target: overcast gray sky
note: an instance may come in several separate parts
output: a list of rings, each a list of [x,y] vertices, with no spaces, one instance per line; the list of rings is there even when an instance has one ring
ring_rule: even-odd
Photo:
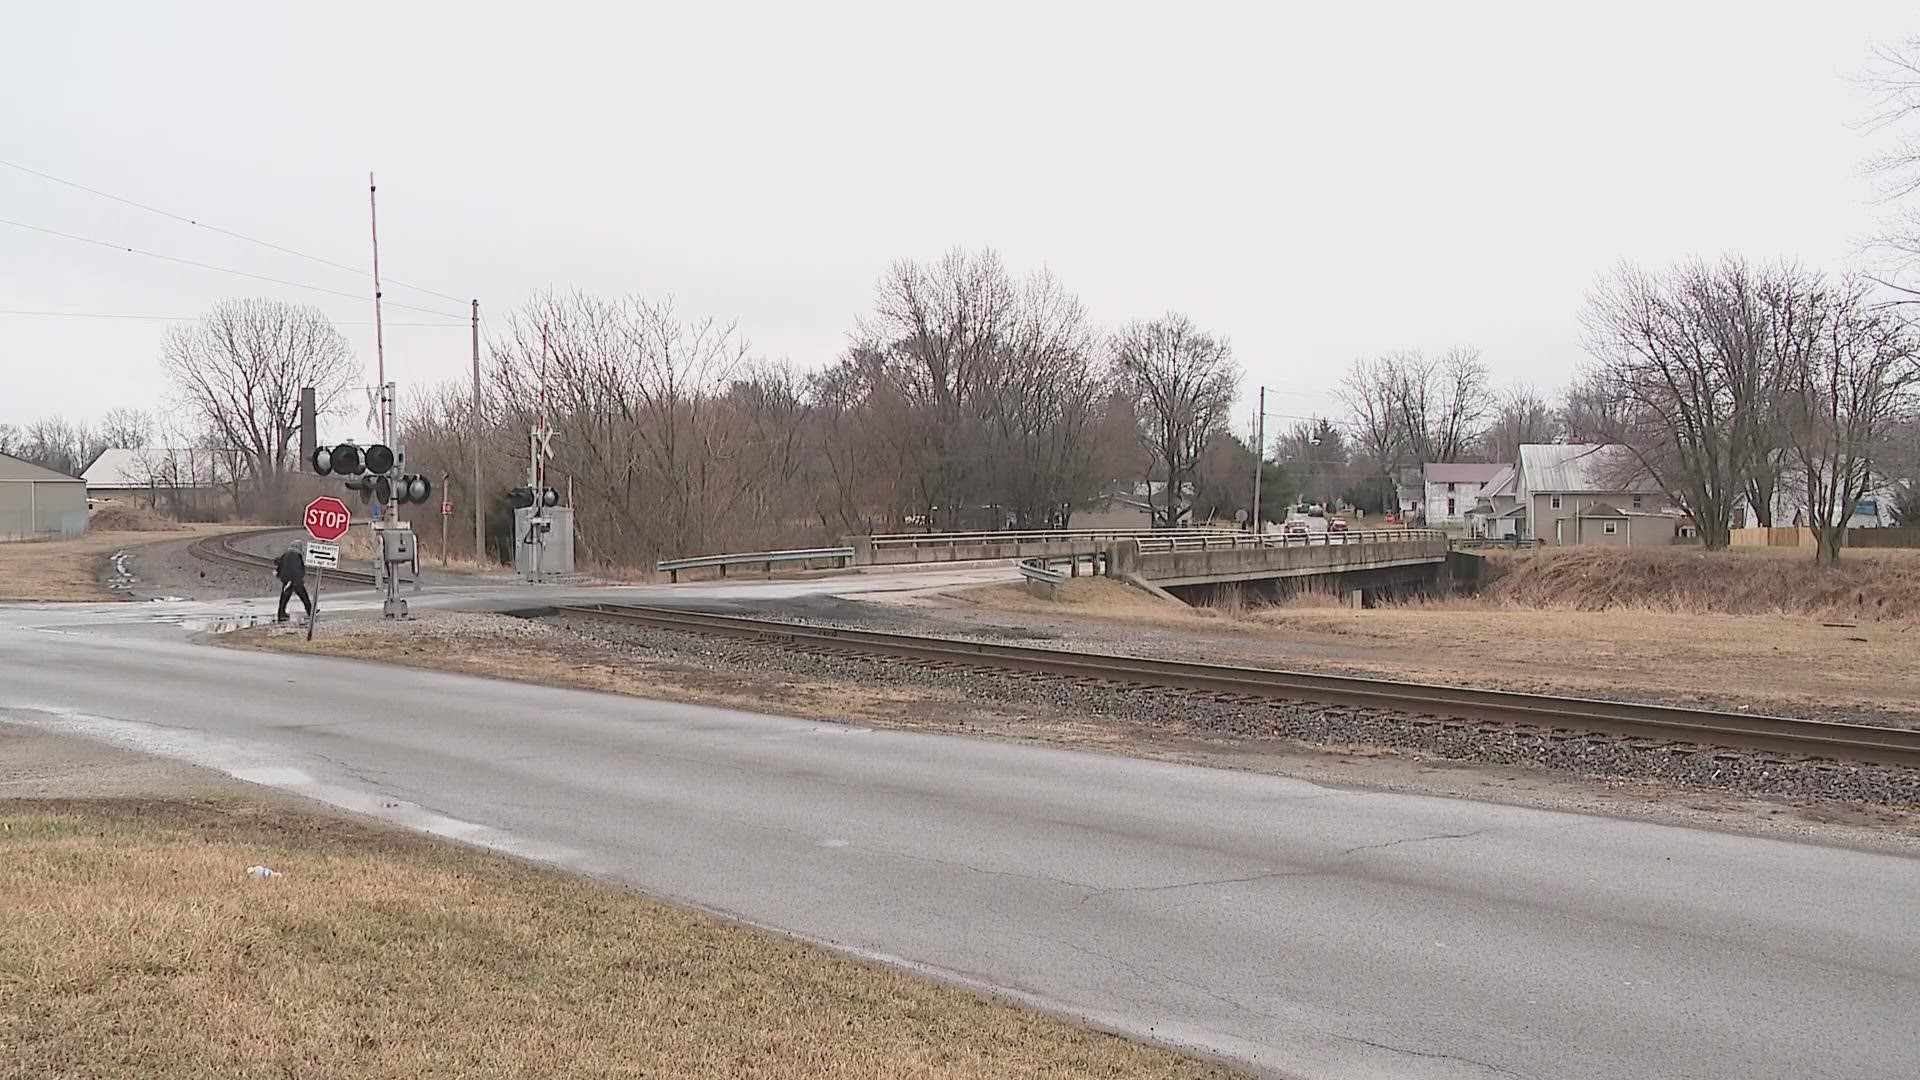
[[[1049,266],[1106,326],[1176,308],[1231,339],[1250,379],[1281,391],[1269,408],[1299,415],[1333,408],[1328,392],[1353,357],[1387,350],[1477,344],[1501,380],[1557,386],[1580,359],[1576,316],[1595,277],[1622,258],[1654,264],[1728,250],[1837,268],[1849,263],[1880,212],[1859,169],[1874,140],[1857,128],[1868,101],[1852,82],[1873,48],[1920,30],[1911,3],[1545,4],[502,4],[14,3],[0,35],[0,158],[355,267],[367,262],[366,172],[379,175],[383,271],[501,313],[545,286],[676,296],[684,311],[736,319],[761,354],[813,367],[834,358],[890,260],[991,245],[1016,272]],[[158,321],[10,313],[192,316],[227,295],[272,295],[312,302],[342,324],[372,378],[371,301],[287,288],[0,224],[0,423],[162,403]],[[0,219],[360,295],[365,277],[278,254],[0,167]],[[463,305],[389,284],[388,299],[454,314],[455,327],[389,326],[389,374],[409,385],[459,376],[468,361]],[[391,324],[436,318],[390,308]]]

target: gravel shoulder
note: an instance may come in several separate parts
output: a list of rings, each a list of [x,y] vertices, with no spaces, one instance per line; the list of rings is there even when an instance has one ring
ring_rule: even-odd
[[[1210,766],[1250,769],[1338,785],[1442,795],[1920,852],[1920,775],[1909,770],[1774,761],[1733,753],[1678,753],[1615,739],[1557,741],[1514,731],[1492,731],[1356,710],[1286,704],[1244,705],[1173,693],[1108,688],[1019,675],[975,672],[859,657],[794,653],[761,645],[592,620],[523,620],[491,615],[438,613],[400,623],[341,618],[322,622],[313,643],[297,627],[261,627],[222,636],[222,644],[346,657],[859,724],[1024,740]]]

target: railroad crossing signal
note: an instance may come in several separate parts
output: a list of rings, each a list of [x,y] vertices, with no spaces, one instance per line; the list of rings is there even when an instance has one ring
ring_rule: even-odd
[[[376,443],[363,449],[351,443],[343,443],[331,448],[316,448],[310,461],[317,474],[346,477],[347,490],[359,493],[363,503],[392,504],[427,504],[433,492],[433,485],[429,477],[411,474],[396,475],[393,470],[403,462],[403,456],[387,445]]]
[[[508,493],[510,505],[517,509],[533,508],[537,505],[550,508],[559,505],[559,494],[556,489],[548,487],[536,492],[532,487],[518,487],[511,489]]]
[[[316,540],[326,543],[336,541],[347,532],[350,521],[350,513],[346,505],[340,500],[331,496],[323,496],[315,499],[307,505],[303,519],[307,532]]]

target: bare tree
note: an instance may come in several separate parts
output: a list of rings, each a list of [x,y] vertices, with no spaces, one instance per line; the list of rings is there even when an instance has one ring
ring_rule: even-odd
[[[1774,351],[1785,374],[1780,419],[1804,486],[1808,523],[1816,539],[1816,562],[1826,565],[1838,564],[1849,518],[1858,501],[1874,489],[1877,461],[1887,454],[1891,437],[1913,416],[1916,384],[1920,384],[1920,340],[1892,308],[1874,302],[1864,282],[1846,280],[1834,285],[1804,275],[1775,293],[1776,330]]]
[[[102,448],[146,449],[152,445],[156,429],[156,424],[153,415],[145,410],[128,408],[114,408],[105,413],[95,434]]]
[[[1531,386],[1522,385],[1509,388],[1502,393],[1492,411],[1492,418],[1480,435],[1480,450],[1490,461],[1512,463],[1519,459],[1519,446],[1554,442],[1562,435],[1561,421],[1552,405]]]
[[[1455,347],[1433,360],[1417,352],[1396,354],[1385,359],[1392,374],[1392,391],[1396,423],[1405,440],[1412,464],[1458,461],[1470,451],[1494,403],[1486,367],[1473,347]]]
[[[1279,437],[1275,449],[1275,458],[1297,485],[1301,495],[1312,502],[1325,505],[1360,478],[1355,476],[1349,447],[1342,431],[1326,418],[1296,422]]]
[[[638,564],[655,557],[753,543],[778,534],[786,523],[757,516],[768,503],[766,492],[780,477],[765,475],[765,449],[753,446],[757,432],[740,418],[741,401],[754,395],[735,386],[754,375],[746,343],[733,325],[708,318],[683,318],[670,303],[637,298],[612,300],[577,294],[540,296],[509,318],[505,337],[494,343],[494,391],[500,405],[500,430],[525,468],[528,428],[542,417],[558,431],[548,475],[568,480],[577,490],[576,539],[587,559],[606,564]]]
[[[1155,321],[1130,323],[1115,334],[1110,344],[1115,370],[1133,392],[1143,439],[1151,450],[1166,482],[1164,505],[1157,518],[1169,527],[1179,524],[1184,493],[1210,440],[1223,428],[1237,389],[1239,370],[1227,341],[1203,332],[1182,314],[1170,313]]]
[[[88,466],[97,452],[97,438],[84,424],[71,422],[58,415],[39,419],[28,424],[22,435],[19,454],[22,458],[56,471],[76,476]]]
[[[244,476],[267,512],[281,513],[287,475],[301,467],[296,463],[300,391],[313,386],[319,411],[327,412],[339,405],[357,372],[348,343],[317,308],[270,299],[252,298],[221,301],[196,326],[170,326],[162,343],[162,360],[185,411],[195,418],[218,447],[231,448],[239,458]]]
[[[1396,359],[1391,357],[1356,360],[1334,393],[1350,413],[1362,455],[1372,463],[1372,486],[1380,488],[1383,505],[1394,505],[1393,480],[1396,469],[1407,463],[1407,441],[1398,405],[1401,377]]]
[[[1913,196],[1920,193],[1920,129],[1914,122],[1920,115],[1920,34],[1894,45],[1875,49],[1873,61],[1860,81],[1876,100],[1867,120],[1868,128],[1888,131],[1893,141],[1891,147],[1869,160],[1868,170],[1879,180],[1882,199],[1894,206],[1892,217],[1879,238],[1880,245],[1893,254],[1899,269],[1911,270],[1920,259],[1920,206],[1914,205]],[[1893,285],[1909,297],[1908,303],[1920,300],[1920,290]]]
[[[1398,472],[1430,462],[1452,462],[1467,456],[1480,442],[1483,426],[1494,405],[1487,369],[1473,347],[1453,347],[1435,359],[1413,350],[1355,361],[1335,394],[1350,411],[1363,454],[1373,461],[1383,506],[1394,504],[1394,478]]]
[[[878,286],[875,311],[860,323],[831,395],[837,404],[857,398],[866,406],[862,436],[877,465],[884,461],[895,476],[883,486],[913,506],[908,516],[931,527],[1059,524],[1096,495],[1101,482],[1098,449],[1106,400],[1096,366],[1095,341],[1078,298],[1043,271],[1016,282],[992,252],[953,251],[931,266],[903,260],[889,269]]]
[[[1757,273],[1733,256],[1712,266],[1696,262],[1681,265],[1662,278],[1625,265],[1591,294],[1583,318],[1585,344],[1594,361],[1584,375],[1582,393],[1589,410],[1582,420],[1600,440],[1626,446],[1637,471],[1677,497],[1697,523],[1704,547],[1726,547],[1732,513],[1749,495],[1749,485],[1765,466],[1763,452],[1777,388],[1776,368],[1767,348],[1766,279],[1794,273],[1786,268]]]

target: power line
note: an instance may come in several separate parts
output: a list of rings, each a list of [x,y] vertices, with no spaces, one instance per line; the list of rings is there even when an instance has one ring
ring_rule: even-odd
[[[59,311],[15,309],[0,309],[0,315],[61,317],[174,322],[199,322],[199,317],[153,315],[143,314]],[[385,322],[388,327],[431,327],[467,329],[467,324],[450,322]],[[372,326],[372,321],[329,320],[334,326]]]
[[[231,230],[117,195],[12,162],[0,159],[2,165],[103,198],[263,247],[331,267],[359,274],[364,272],[364,268],[352,266],[262,240]],[[458,303],[467,303],[466,298],[457,297],[424,287],[410,284],[388,277],[387,284],[415,290]]]
[[[199,268],[225,273],[295,288],[301,288],[356,300],[368,299],[365,295],[295,281],[291,281],[144,250],[4,218],[0,218],[0,223],[71,240]],[[391,306],[457,320],[462,316],[432,309],[392,302],[388,302]]]

